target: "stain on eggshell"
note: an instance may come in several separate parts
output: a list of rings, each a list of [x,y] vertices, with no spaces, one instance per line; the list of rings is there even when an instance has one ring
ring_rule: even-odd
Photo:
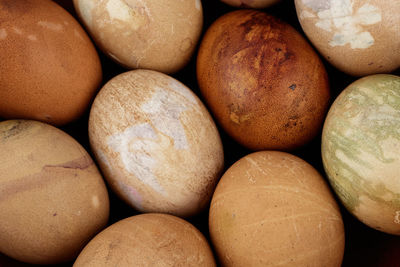
[[[400,17],[397,12],[400,10],[400,2],[396,1],[381,1],[373,0],[369,1],[353,0],[325,0],[321,1],[307,0],[295,0],[298,18],[304,31],[310,40],[325,58],[333,65],[340,70],[348,74],[356,76],[363,76],[376,73],[388,73],[400,67]]]
[[[47,124],[35,121],[17,120],[0,122],[0,252],[20,261],[35,264],[54,264],[73,260],[89,240],[107,224],[109,212],[109,201],[106,187],[99,171],[89,155],[78,142],[68,135],[60,130]]]
[[[203,14],[201,1],[197,0],[184,1],[176,0],[140,0],[127,1],[117,0],[103,0],[99,1],[87,0],[74,0],[74,5],[77,13],[97,44],[105,54],[124,67],[131,69],[151,69],[167,73],[177,72],[187,64],[194,52],[201,33],[203,21]]]
[[[90,113],[89,124],[89,137],[91,145],[105,176],[116,193],[130,205],[143,212],[164,212],[182,216],[190,216],[198,213],[207,205],[214,187],[223,167],[223,153],[221,141],[215,125],[210,115],[198,98],[190,89],[171,77],[155,71],[145,70],[135,70],[118,75],[108,82],[100,91],[94,102]]]
[[[0,67],[0,116],[4,118],[13,118],[32,119],[42,121],[56,125],[66,124],[80,117],[87,109],[101,82],[102,74],[99,57],[91,41],[79,23],[66,11],[56,4],[48,0],[38,1],[32,0],[14,1],[0,0]]]
[[[288,150],[297,148],[309,142],[320,130],[329,102],[330,95],[327,75],[324,66],[315,52],[299,33],[295,31],[292,27],[276,18],[259,11],[251,10],[239,10],[224,15],[214,22],[207,31],[201,43],[197,60],[197,78],[202,95],[216,119],[227,133],[242,145],[253,150],[268,149]]]

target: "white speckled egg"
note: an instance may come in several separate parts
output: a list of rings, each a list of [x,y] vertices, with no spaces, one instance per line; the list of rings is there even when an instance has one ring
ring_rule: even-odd
[[[168,75],[159,72],[148,70],[134,70],[116,76],[105,85],[96,97],[90,113],[89,124],[89,139],[95,155],[106,178],[114,191],[123,199],[136,209],[143,212],[159,212],[168,213],[180,216],[188,216],[196,214],[208,204],[212,193],[223,167],[223,151],[220,137],[214,122],[205,107],[193,92],[184,85]]]
[[[399,14],[400,6],[400,1],[393,1],[371,0],[367,1],[359,0],[296,0],[295,3],[298,17],[304,31],[310,40],[326,59],[338,69],[348,74],[356,76],[363,76],[376,73],[388,73],[400,67],[400,18]]]
[[[201,33],[203,22],[203,16],[202,5],[200,0],[105,0],[74,0],[74,5],[77,13],[97,44],[105,54],[120,64],[130,69],[140,68],[151,69],[167,73],[172,73],[177,71],[187,64],[193,54]]]

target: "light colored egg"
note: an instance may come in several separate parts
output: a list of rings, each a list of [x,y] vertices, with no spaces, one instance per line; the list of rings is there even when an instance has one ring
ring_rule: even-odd
[[[279,2],[281,0],[220,0],[223,2],[230,5],[235,7],[246,8],[257,8],[261,9],[262,8],[266,8],[270,6]]]
[[[211,111],[223,129],[241,145],[254,150],[270,149],[289,150],[305,145],[319,133],[329,104],[330,94],[327,74],[321,61],[313,49],[301,35],[291,26],[276,18],[256,10],[238,10],[224,15],[214,22],[207,31],[201,43],[197,59],[197,78],[201,92]]]
[[[83,250],[73,265],[74,267],[85,266],[101,267],[102,266],[202,266],[207,267],[216,265],[210,246],[201,232],[188,222],[175,216],[164,214],[149,213],[138,215],[124,219],[110,226],[97,235]]]
[[[14,120],[0,122],[0,251],[5,254],[21,261],[36,264],[54,264],[74,259],[89,240],[106,225],[109,213],[109,202],[107,190],[101,175],[92,159],[80,144],[71,137],[62,131],[49,125],[35,121]]]
[[[400,18],[399,14],[400,6],[400,1],[393,1],[371,0],[367,1],[359,0],[295,0],[298,18],[304,31],[310,40],[325,58],[333,65],[340,70],[350,75],[361,76],[378,73],[388,73],[400,67]]]
[[[339,208],[327,184],[319,173],[310,165],[301,159],[288,153],[273,151],[263,151],[247,155],[231,166],[222,177],[212,198],[209,215],[209,228],[211,240],[219,260],[222,266],[337,266],[341,266],[344,252],[344,227]]]
[[[184,67],[190,59],[194,51],[202,30],[203,18],[202,4],[200,0],[131,0],[127,1],[119,0],[74,0],[75,9],[97,44],[111,59],[130,69],[142,68],[155,70],[167,73],[173,73]]]
[[[102,73],[99,57],[91,41],[79,23],[66,11],[50,0],[34,0],[16,1],[0,0],[0,117],[11,119],[34,119],[57,125],[66,124],[80,117],[87,109],[101,83]]]
[[[340,199],[349,211],[361,221],[373,228],[391,234],[400,235],[400,182],[399,178],[400,168],[400,76],[385,74],[377,74],[364,77],[352,83],[342,92],[331,106],[323,128],[322,141],[322,158],[325,170],[332,185]]]
[[[224,158],[222,146],[219,134],[213,121],[207,110],[194,93],[188,88],[170,76],[155,71],[145,70],[134,70],[116,76],[105,85],[96,97],[90,113],[89,124],[89,137],[91,145],[106,178],[111,186],[118,195],[132,206],[141,211],[148,212],[164,212],[182,216],[188,216],[198,213],[208,204],[215,185],[222,171]]]

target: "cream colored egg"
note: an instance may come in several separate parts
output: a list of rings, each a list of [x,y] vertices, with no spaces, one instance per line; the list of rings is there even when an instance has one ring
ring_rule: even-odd
[[[200,0],[125,0],[74,0],[75,8],[79,16],[98,46],[111,58],[122,65],[130,69],[142,68],[155,70],[167,73],[172,73],[177,71],[187,64],[193,54],[201,33],[203,21],[202,5]]]
[[[153,214],[142,214],[130,217],[120,221],[110,226],[96,236],[83,250],[75,262],[74,267],[85,266],[83,267],[134,266],[193,266],[212,267],[216,266],[212,251],[207,241],[200,231],[188,222],[180,218],[171,215],[151,213]]]
[[[400,1],[365,0],[296,0],[295,2],[298,17],[304,31],[313,44],[328,61],[340,70],[346,73],[357,76],[363,76],[376,73],[388,73],[400,67],[400,18],[399,14],[400,6]]]
[[[207,110],[194,93],[184,85],[168,75],[149,70],[134,70],[116,76],[103,87],[95,99],[90,113],[89,124],[89,137],[92,148],[103,172],[110,185],[119,196],[138,210],[145,212],[163,212],[181,216],[188,216],[198,213],[208,204],[215,185],[223,167],[223,151],[219,134],[213,121]]]
[[[109,202],[107,190],[101,175],[92,159],[82,146],[70,136],[55,127],[35,121],[14,120],[0,122],[0,252],[21,261],[36,264],[53,264],[73,260],[90,239],[107,224],[109,212]]]

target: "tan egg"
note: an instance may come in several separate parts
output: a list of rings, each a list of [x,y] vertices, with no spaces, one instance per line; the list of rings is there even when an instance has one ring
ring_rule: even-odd
[[[285,152],[269,151],[262,151],[245,156],[230,167],[222,177],[216,188],[211,204],[209,216],[209,227],[211,240],[222,266],[313,266],[318,267],[341,266],[344,252],[345,239],[343,221],[337,204],[327,184],[319,173],[310,165],[301,159]]]
[[[90,239],[106,225],[109,214],[109,202],[107,190],[101,175],[91,158],[81,145],[71,137],[62,131],[47,124],[35,121],[13,120],[0,122],[0,252],[21,261],[36,264],[53,264],[73,260]]]
[[[399,14],[400,6],[400,1],[391,1],[371,0],[367,1],[359,0],[295,0],[298,18],[304,31],[312,43],[331,64],[340,70],[348,74],[356,76],[364,76],[370,74],[391,72],[400,67],[400,18]]]
[[[223,2],[227,4],[235,7],[246,8],[256,8],[260,9],[262,8],[266,8],[279,2],[281,0],[220,0]]]
[[[160,212],[183,216],[191,216],[201,211],[207,206],[216,183],[222,171],[224,159],[220,136],[212,119],[205,107],[193,92],[183,84],[168,75],[149,70],[134,70],[116,76],[103,87],[95,99],[89,116],[89,137],[92,148],[102,170],[110,185],[119,196],[132,206],[142,212]]]
[[[87,109],[101,82],[102,76],[100,61],[97,53],[89,38],[81,26],[69,13],[53,2],[48,0],[30,0],[16,1],[0,0],[0,117],[11,119],[21,118],[38,120],[57,125],[62,125],[70,122],[80,117]]]
[[[328,107],[330,95],[327,75],[324,66],[315,52],[307,42],[294,28],[272,16],[256,10],[239,10],[224,15],[214,22],[207,31],[201,43],[197,60],[197,79],[202,94],[211,111],[223,129],[239,143],[248,148],[255,150],[269,149],[288,150],[297,148],[309,142],[319,133]]]
[[[130,69],[142,68],[155,70],[166,73],[173,73],[184,67],[190,59],[195,49],[202,30],[203,18],[202,4],[200,0],[130,0],[126,1],[120,0],[73,0],[77,13],[97,44],[105,54],[118,63]]]
[[[216,266],[212,251],[204,236],[192,225],[188,222],[175,216],[164,214],[149,213],[133,216],[120,221],[110,226],[97,235],[83,250],[73,265],[74,267],[85,266],[101,267],[102,266],[202,266],[206,267],[211,266]]]

